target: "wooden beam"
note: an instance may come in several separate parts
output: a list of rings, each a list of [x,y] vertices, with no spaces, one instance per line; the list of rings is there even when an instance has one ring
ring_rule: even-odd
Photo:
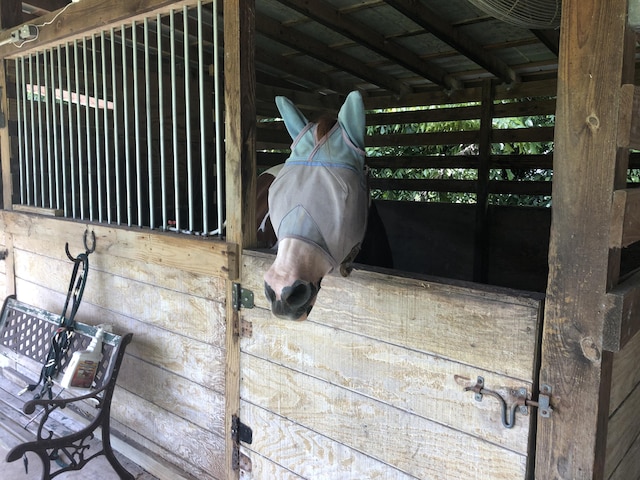
[[[478,157],[476,191],[476,202],[474,244],[474,261],[473,278],[476,283],[487,283],[488,278],[489,248],[488,210],[489,200],[490,168],[493,110],[494,97],[492,81],[486,78],[483,82],[483,90],[481,106],[480,125],[478,148]]]
[[[606,297],[605,322],[605,334],[603,346],[607,350],[613,352],[620,351],[628,342],[640,329],[640,273],[636,273],[607,293]]]
[[[223,0],[224,36],[224,80],[225,134],[226,220],[227,241],[238,245],[240,254],[243,247],[254,246],[256,242],[255,200],[256,196],[256,149],[255,145],[256,125],[255,84],[255,0]],[[227,282],[225,347],[226,353],[225,382],[225,429],[228,434],[226,438],[225,460],[227,479],[235,479],[239,477],[238,465],[239,445],[231,436],[234,418],[241,418],[240,405],[240,355],[239,334],[240,314],[233,306],[233,282],[242,277],[238,268],[237,277]]]
[[[620,95],[619,99],[620,105],[619,119],[620,127],[618,133],[618,146],[636,149],[640,149],[640,89],[634,85],[630,84],[623,84],[620,89]]]
[[[23,22],[22,9],[22,2],[19,0],[4,0],[0,2],[0,30],[9,29],[15,26],[19,25]]]
[[[617,190],[613,192],[612,210],[610,234],[610,248],[624,248],[640,240],[640,189],[629,189]]]
[[[11,43],[0,46],[0,58],[11,58],[31,52],[58,45],[64,42],[82,38],[89,35],[107,30],[112,26],[117,27],[124,22],[129,22],[180,8],[185,5],[190,6],[197,4],[197,0],[147,0],[143,2],[133,2],[126,0],[84,0],[70,4],[63,12],[57,11],[40,17],[39,23],[45,26],[39,28],[39,33],[36,40],[25,43],[19,48]],[[11,37],[10,31],[2,31],[0,35],[0,44]]]
[[[376,32],[374,28],[360,22],[351,16],[342,13],[326,2],[319,0],[312,2],[301,2],[293,0],[277,0],[281,3],[299,12],[350,39],[374,51],[380,55],[429,80],[448,89],[462,88],[462,84],[447,73],[443,68],[438,65],[420,58],[409,50]]]
[[[616,140],[619,127],[619,94],[621,84],[630,82],[634,52],[634,39],[626,24],[627,0],[564,0],[563,7],[559,62],[554,161],[553,210],[549,256],[549,271],[539,381],[552,387],[553,417],[538,419],[535,476],[540,479],[603,479],[604,471],[611,379],[612,354],[605,350],[605,330],[603,310],[609,286],[616,283],[619,269],[619,250],[609,250],[613,191],[624,182],[628,157],[628,150],[618,148]]]
[[[499,58],[489,53],[476,41],[455,28],[435,12],[426,6],[424,2],[416,2],[412,0],[385,0],[388,4],[434,35],[477,64],[508,84],[521,82],[518,74]]]
[[[331,47],[315,39],[264,15],[256,17],[256,27],[258,32],[268,37],[327,64],[349,73],[368,82],[400,95],[409,94],[411,90],[408,85],[390,76],[370,68],[353,57]]]

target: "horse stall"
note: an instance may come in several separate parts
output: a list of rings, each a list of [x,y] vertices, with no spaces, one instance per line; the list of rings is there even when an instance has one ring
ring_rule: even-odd
[[[573,0],[555,1],[547,1],[548,24],[512,25],[513,18],[485,11],[482,0],[411,1],[149,0],[144,2],[3,0],[0,4],[0,149],[3,208],[0,212],[0,290],[54,312],[63,309],[71,267],[64,246],[73,254],[86,251],[86,235],[96,235],[95,249],[78,320],[89,324],[110,323],[118,333],[132,332],[112,405],[114,448],[158,478],[357,479],[619,479],[640,478],[640,423],[635,415],[640,397],[638,298],[637,168],[639,96],[634,85],[638,7],[635,1]],[[350,91],[360,91],[366,113],[368,185],[393,255],[393,267],[355,264],[349,276],[332,273],[324,278],[312,312],[304,322],[277,319],[264,293],[264,276],[277,255],[258,240],[259,211],[256,193],[259,173],[286,161],[292,142],[273,99],[286,96],[309,118],[338,111]],[[525,197],[533,199],[526,207],[508,200]],[[439,171],[411,177],[409,171]],[[463,179],[450,172],[473,171]]]

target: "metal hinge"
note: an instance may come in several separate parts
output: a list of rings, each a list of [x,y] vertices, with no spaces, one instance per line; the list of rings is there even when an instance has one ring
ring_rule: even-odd
[[[240,442],[248,444],[252,444],[253,434],[252,429],[246,425],[242,423],[237,415],[233,415],[232,419],[231,434],[232,441],[234,442],[233,451],[233,466],[234,470],[238,470],[242,468],[242,470],[251,470],[250,461],[240,454]]]
[[[482,401],[484,395],[488,395],[494,397],[500,402],[502,409],[501,421],[504,427],[509,429],[515,427],[515,415],[517,410],[523,415],[528,415],[530,407],[538,408],[540,417],[549,418],[553,411],[550,401],[552,390],[551,386],[545,384],[541,386],[537,401],[528,398],[528,393],[526,387],[510,390],[510,395],[515,399],[509,408],[507,402],[498,392],[485,388],[484,378],[478,375],[476,384],[470,387],[466,387],[464,391],[473,391],[475,400]]]
[[[239,283],[233,283],[232,296],[233,307],[235,311],[239,311],[242,308],[246,308],[250,309],[254,307],[254,295],[252,291],[247,289],[242,288]]]

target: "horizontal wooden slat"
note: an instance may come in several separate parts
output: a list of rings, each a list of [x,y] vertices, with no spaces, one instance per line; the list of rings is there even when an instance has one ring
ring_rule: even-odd
[[[606,294],[606,304],[603,313],[605,317],[605,329],[603,341],[603,348],[606,350],[616,352],[622,349],[627,343],[640,329],[640,273],[635,273],[630,277]]]
[[[451,362],[441,358],[396,346],[367,337],[318,324],[312,321],[302,322],[283,322],[264,309],[254,309],[245,315],[253,321],[253,332],[250,338],[241,338],[241,351],[317,378],[405,411],[523,454],[527,453],[529,417],[518,415],[514,429],[505,429],[501,422],[501,412],[498,402],[488,397],[482,402],[475,402],[472,393],[465,392],[464,388],[475,384],[478,376],[482,376],[488,388],[496,390],[511,403],[513,399],[508,391],[524,387],[531,393],[531,383],[502,376],[478,368]]]
[[[624,248],[640,240],[640,189],[633,188],[631,189],[617,190],[613,191],[612,210],[610,232],[610,248]]]
[[[630,84],[626,84],[621,86],[619,98],[619,109],[618,146],[627,148],[640,149],[640,89],[636,86]]]
[[[243,380],[241,384],[241,397],[291,421],[361,452],[417,478],[428,478],[433,480],[474,479],[512,480],[525,477],[527,457],[473,437],[463,438],[459,432],[323,381],[246,354],[243,359]],[[254,436],[271,434],[270,430],[265,432],[255,431]],[[468,465],[476,465],[482,463],[482,468],[470,469]],[[358,478],[363,478],[366,472],[359,472]]]
[[[361,478],[385,480],[411,480],[415,478],[369,456],[290,420],[244,400],[241,404],[242,421],[251,427],[255,433],[253,443],[243,447],[252,461],[252,478],[259,479],[315,479],[319,478],[334,479]],[[277,458],[279,463],[269,460]]]
[[[610,416],[616,410],[640,382],[640,370],[638,367],[638,358],[640,358],[640,335],[636,335],[626,344],[624,348],[614,354],[613,359],[612,381],[609,412]]]
[[[17,212],[4,211],[0,213],[0,224],[6,232],[11,233],[18,237],[40,240],[45,239],[53,244],[58,243],[64,245],[68,241],[71,252],[75,254],[84,251],[83,237],[86,228],[96,233],[96,253],[160,265],[197,274],[227,278],[237,274],[237,258],[235,245],[215,240],[203,239],[182,235],[137,229],[131,229],[99,225],[88,225],[77,221],[57,219],[31,215]],[[64,249],[59,254],[64,258]]]
[[[607,443],[606,449],[605,478],[608,478],[625,456],[636,440],[640,435],[640,424],[637,419],[640,408],[640,386],[637,386],[634,390],[619,408],[614,413],[609,419]]]
[[[421,276],[411,278],[368,271],[354,270],[350,277],[328,276],[323,279],[322,287],[310,318],[319,323],[422,352],[438,355],[462,363],[527,381],[532,381],[535,367],[537,332],[543,296],[519,291]],[[262,308],[268,308],[263,292],[263,276],[275,258],[272,254],[243,251],[243,286],[254,291],[256,303]]]

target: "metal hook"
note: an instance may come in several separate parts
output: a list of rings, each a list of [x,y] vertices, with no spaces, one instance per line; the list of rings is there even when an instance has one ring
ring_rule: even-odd
[[[96,244],[96,240],[95,233],[93,230],[90,233],[88,229],[84,231],[83,240],[85,249],[85,253],[81,254],[77,257],[72,256],[69,250],[69,244],[65,242],[65,251],[67,256],[69,260],[75,263],[82,261],[82,256],[86,256],[95,251]],[[89,232],[91,235],[91,247],[89,247],[87,238],[88,240]]]
[[[92,241],[91,249],[88,245],[87,243],[87,239],[89,232],[87,228],[84,233],[83,239],[84,247],[85,245],[86,254],[89,254],[94,252],[95,251],[96,243],[96,238],[95,233],[92,229],[91,233]]]

